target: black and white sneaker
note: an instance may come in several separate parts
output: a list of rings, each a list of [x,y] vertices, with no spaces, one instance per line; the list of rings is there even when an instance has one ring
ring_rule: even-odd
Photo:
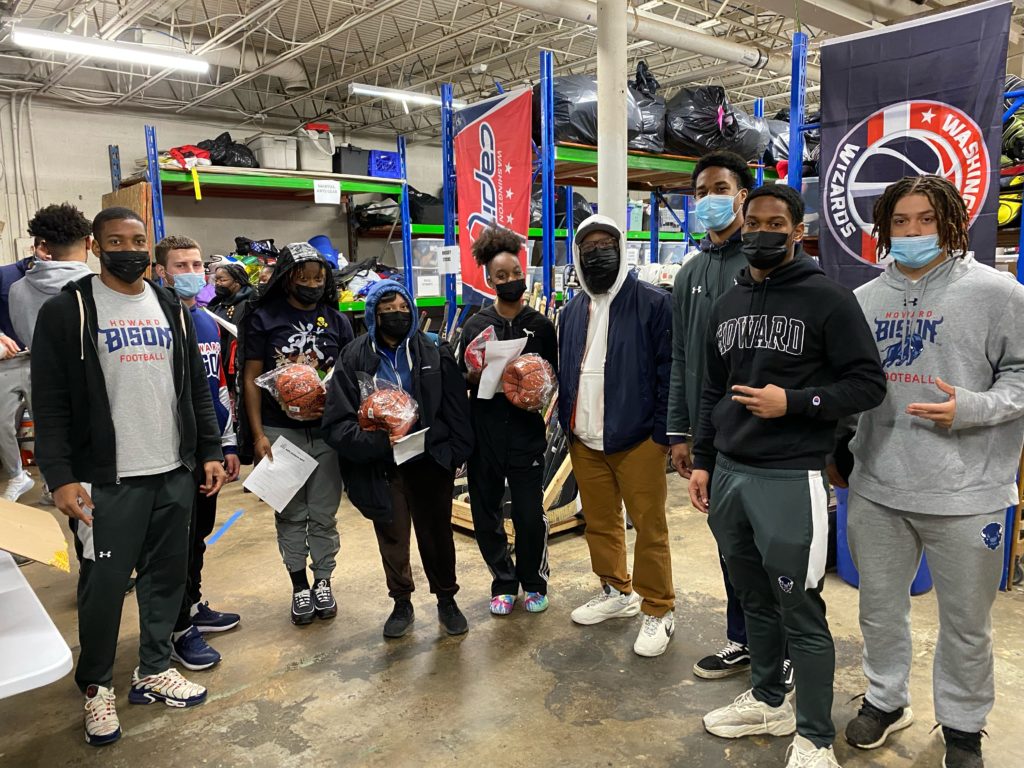
[[[336,616],[337,612],[337,605],[331,589],[330,579],[321,579],[315,582],[313,590],[313,601],[316,616],[322,620],[330,619]]]
[[[725,678],[750,670],[750,654],[747,646],[730,641],[724,648],[715,654],[703,658],[694,665],[693,672],[697,677],[712,680]]]
[[[910,708],[901,708],[891,712],[886,712],[872,704],[865,698],[857,716],[848,723],[845,734],[848,743],[857,748],[866,750],[878,748],[883,745],[890,734],[896,731],[909,727],[913,721],[913,714]]]
[[[314,608],[312,595],[310,589],[305,589],[294,592],[291,607],[291,620],[294,625],[307,625],[313,622],[316,614]]]
[[[795,671],[791,660],[787,658],[784,660],[782,668],[782,681],[785,688],[785,692],[787,696],[791,694],[795,691]]]
[[[973,733],[960,731],[943,726],[942,731],[945,742],[945,753],[943,761],[943,768],[984,768],[984,761],[982,755],[981,740],[982,732]]]

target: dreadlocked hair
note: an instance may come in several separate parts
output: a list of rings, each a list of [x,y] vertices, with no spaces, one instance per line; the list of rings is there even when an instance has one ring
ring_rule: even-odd
[[[872,233],[877,242],[877,254],[881,258],[891,250],[891,226],[895,208],[899,200],[911,194],[924,194],[931,204],[936,216],[939,244],[950,257],[966,254],[969,249],[968,229],[969,219],[965,203],[957,188],[945,178],[932,175],[906,177],[888,186],[874,204],[873,215],[874,224]]]
[[[504,227],[497,225],[493,225],[486,228],[472,244],[472,253],[478,265],[485,266],[494,258],[504,252],[517,256],[523,247],[523,242],[518,234]]]

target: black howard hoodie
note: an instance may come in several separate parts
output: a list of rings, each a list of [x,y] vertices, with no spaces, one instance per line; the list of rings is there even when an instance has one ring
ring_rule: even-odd
[[[707,365],[701,397],[700,419],[694,445],[694,466],[699,469],[712,470],[719,452],[741,463],[759,467],[820,470],[833,446],[837,419],[877,407],[885,397],[885,380],[873,336],[853,292],[826,277],[814,259],[798,255],[794,261],[773,271],[762,284],[754,282],[747,268],[741,271],[736,285],[722,296],[713,309],[707,337]],[[763,419],[752,414],[746,407],[732,400],[734,384],[760,388],[771,383],[786,390],[787,414],[777,419]]]

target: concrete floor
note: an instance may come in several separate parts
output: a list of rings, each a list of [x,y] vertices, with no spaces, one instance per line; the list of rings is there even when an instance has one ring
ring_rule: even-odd
[[[334,582],[341,610],[335,620],[297,629],[288,622],[289,584],[275,546],[272,513],[236,484],[222,494],[220,521],[241,508],[246,512],[209,550],[204,582],[211,605],[243,614],[239,629],[211,640],[225,660],[211,671],[188,674],[210,688],[206,704],[188,711],[128,705],[126,695],[138,645],[136,601],[126,601],[115,679],[124,738],[103,750],[87,747],[82,736],[81,699],[70,676],[44,689],[0,702],[0,766],[265,766],[277,768],[324,766],[607,766],[783,766],[789,739],[759,738],[727,742],[704,733],[700,718],[707,710],[726,703],[749,686],[746,677],[706,683],[691,675],[693,661],[722,645],[724,595],[712,539],[702,516],[689,509],[682,481],[670,477],[670,518],[678,599],[676,634],[665,656],[644,660],[631,652],[640,619],[620,620],[584,629],[571,624],[569,611],[596,592],[584,538],[571,534],[554,539],[551,548],[551,609],[534,616],[518,609],[508,618],[488,614],[489,577],[471,536],[457,533],[461,604],[471,623],[469,635],[452,639],[442,633],[418,563],[417,625],[406,639],[384,642],[380,628],[390,609],[371,525],[346,504],[341,513],[342,549]],[[937,618],[933,595],[914,598],[916,665],[912,680],[916,723],[879,752],[856,752],[840,741],[836,751],[845,768],[941,766],[943,748],[932,717],[930,674]],[[1024,592],[1000,596],[995,610],[998,697],[985,746],[988,768],[1018,768],[1023,757],[1017,741],[1024,722]],[[834,716],[841,732],[858,705],[848,701],[863,691],[856,591],[830,574],[825,594],[839,651]],[[73,578],[33,564],[24,571],[73,650],[78,650]]]

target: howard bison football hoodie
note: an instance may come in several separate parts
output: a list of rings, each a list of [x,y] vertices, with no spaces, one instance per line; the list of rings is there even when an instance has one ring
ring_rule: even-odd
[[[881,407],[861,416],[851,448],[856,459],[850,485],[860,495],[891,508],[928,514],[965,515],[986,513],[1017,503],[1015,481],[1024,432],[1024,288],[1011,277],[967,257],[946,260],[914,283],[894,265],[855,292],[867,318],[888,382],[888,393]],[[905,412],[910,403],[940,403],[949,400],[936,384],[938,378],[955,387],[956,411],[951,431]]]
[[[852,292],[827,278],[814,259],[798,255],[795,260],[774,270],[761,284],[753,281],[747,268],[740,272],[737,284],[723,295],[712,311],[708,334],[707,365],[701,399],[700,419],[694,443],[694,467],[711,471],[719,452],[740,463],[758,467],[810,470],[821,470],[833,445],[837,419],[877,407],[885,397],[885,381],[871,331]],[[762,419],[732,399],[734,385],[762,388],[771,383],[786,390],[787,412],[780,418]]]

